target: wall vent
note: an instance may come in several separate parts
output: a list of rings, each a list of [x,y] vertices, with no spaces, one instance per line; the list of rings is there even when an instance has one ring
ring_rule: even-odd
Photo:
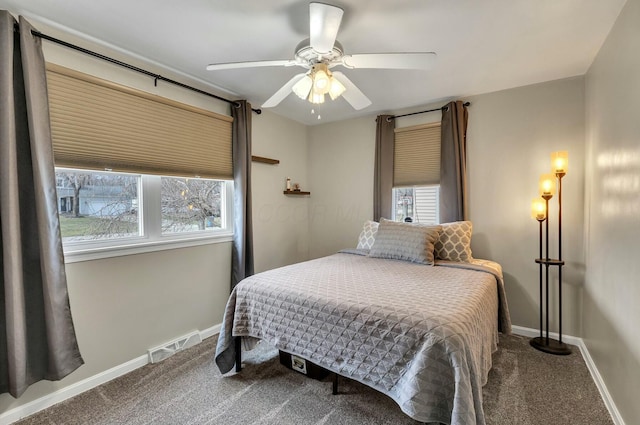
[[[154,348],[148,350],[149,360],[152,363],[157,363],[165,359],[170,357],[176,353],[201,343],[202,339],[199,331],[195,331],[188,334]]]

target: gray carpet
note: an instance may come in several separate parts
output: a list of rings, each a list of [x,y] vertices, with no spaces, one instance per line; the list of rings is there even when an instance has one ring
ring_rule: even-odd
[[[48,424],[132,424],[226,424],[320,425],[355,424],[416,424],[391,399],[357,382],[340,379],[340,395],[332,396],[330,378],[318,382],[280,365],[276,351],[265,345],[246,356],[245,369],[239,374],[222,378],[213,361],[216,337],[212,337],[199,345],[157,364],[147,366],[20,421],[19,425]],[[501,337],[499,350],[493,356],[494,366],[483,392],[485,416],[489,425],[511,425],[578,424],[601,425],[613,423],[581,356],[576,346],[571,356],[554,356],[542,353],[530,347],[527,338],[516,336]]]

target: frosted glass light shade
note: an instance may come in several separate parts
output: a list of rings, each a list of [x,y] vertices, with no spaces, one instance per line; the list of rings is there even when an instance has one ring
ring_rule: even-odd
[[[346,89],[342,83],[335,78],[332,77],[329,91],[329,95],[332,100],[336,99],[343,94]]]
[[[313,82],[309,75],[305,75],[302,79],[297,82],[292,88],[292,91],[299,97],[304,100],[308,96],[312,86]]]
[[[325,94],[329,92],[330,88],[330,78],[328,74],[323,69],[319,69],[314,73],[313,80],[313,91],[317,94]]]
[[[310,94],[308,99],[311,103],[316,104],[320,104],[324,103],[325,99],[325,95],[316,93],[312,90]]]
[[[552,172],[558,174],[560,173],[565,174],[568,172],[568,151],[558,151],[552,153],[551,156],[552,168]]]
[[[535,219],[541,221],[546,218],[546,205],[545,201],[541,198],[536,198],[532,200],[531,209],[531,216]]]
[[[553,196],[555,193],[556,183],[556,179],[555,175],[551,174],[544,174],[540,176],[539,186],[540,196]]]

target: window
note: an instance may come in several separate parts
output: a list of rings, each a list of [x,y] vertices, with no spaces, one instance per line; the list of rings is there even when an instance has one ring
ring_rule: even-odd
[[[61,231],[65,253],[72,253],[120,248],[136,247],[197,240],[209,240],[213,237],[227,236],[231,234],[231,207],[229,201],[233,185],[230,181],[207,179],[166,177],[150,175],[107,172],[74,169],[56,168],[57,197]]]
[[[232,171],[231,117],[198,108],[51,64],[47,64],[47,79],[53,148],[56,167],[56,182],[61,229],[66,258],[74,257],[73,261],[208,243],[214,239],[229,240],[232,233],[231,222]]]
[[[431,186],[396,188],[393,189],[393,203],[394,207],[392,219],[396,221],[404,221],[421,223],[426,224],[435,224],[439,223],[439,185],[431,185]]]
[[[165,235],[203,231],[211,231],[225,229],[226,223],[222,199],[224,192],[224,182],[214,180],[161,177],[161,188],[162,234]]]
[[[435,123],[395,129],[394,159],[394,179],[392,219],[399,221],[407,221],[434,224],[439,223],[439,189],[440,167],[440,123]]]
[[[141,228],[138,211],[139,199],[140,176],[114,173],[101,173],[89,171],[64,169],[56,169],[58,207],[61,231],[64,243],[73,242],[122,238],[129,238],[141,235]]]

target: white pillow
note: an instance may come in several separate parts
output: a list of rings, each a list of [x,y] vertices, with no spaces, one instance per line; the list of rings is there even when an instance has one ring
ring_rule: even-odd
[[[379,223],[374,221],[369,220],[364,223],[363,228],[359,236],[358,240],[357,249],[371,249],[375,241],[376,236],[378,229]]]

